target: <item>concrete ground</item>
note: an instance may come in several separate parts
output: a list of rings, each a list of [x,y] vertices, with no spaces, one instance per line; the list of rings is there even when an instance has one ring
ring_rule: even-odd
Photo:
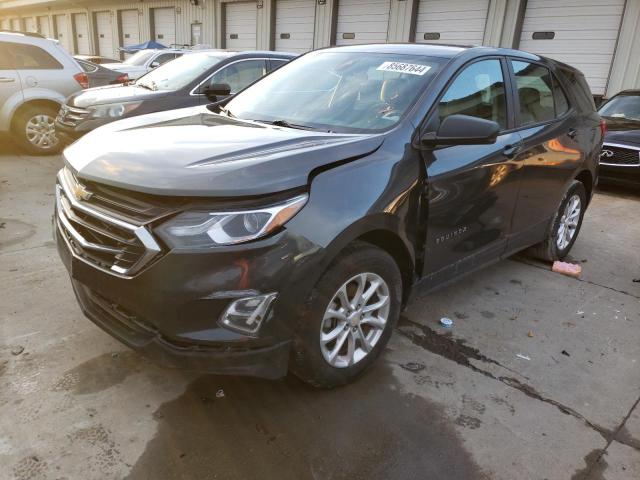
[[[640,193],[609,190],[596,194],[571,257],[584,267],[581,281],[549,272],[549,267],[521,256],[502,262],[429,296],[417,292],[381,361],[355,384],[332,391],[315,391],[291,377],[278,381],[200,375],[158,368],[113,340],[81,315],[50,236],[54,175],[61,164],[59,157],[24,157],[5,146],[0,153],[0,462],[0,479],[399,479],[640,479],[640,284],[631,280],[640,277]],[[442,315],[455,320],[451,331],[437,326]]]

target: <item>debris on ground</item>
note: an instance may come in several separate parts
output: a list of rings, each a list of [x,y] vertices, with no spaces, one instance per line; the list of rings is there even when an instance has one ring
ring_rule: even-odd
[[[400,367],[411,372],[418,372],[424,369],[425,369],[425,365],[420,363],[414,362],[407,362],[409,363],[401,364]]]
[[[569,357],[570,357],[570,355],[566,350],[562,350],[561,353],[561,354],[566,356]]]
[[[440,325],[444,327],[449,328],[453,326],[453,320],[450,320],[452,319],[446,317],[442,317],[440,320]]]
[[[23,347],[25,346],[16,346],[11,349],[11,353],[16,356],[22,354],[25,348]]]
[[[552,272],[558,273],[576,278],[580,277],[582,271],[582,267],[577,264],[566,263],[568,262],[555,261],[552,266]]]
[[[225,394],[223,389],[219,389],[216,393],[216,398],[221,398],[225,397]]]
[[[116,352],[113,352],[111,355],[112,358],[116,358],[120,355]]]
[[[577,310],[576,315],[584,315],[585,312],[583,311],[578,311]]]
[[[530,338],[534,337],[534,335],[533,331],[530,330],[527,335]]]
[[[640,278],[636,278],[632,279],[633,282],[636,283],[640,283]]]
[[[531,358],[525,355],[519,353],[515,355],[517,356],[515,357],[525,360],[530,361],[531,359]]]

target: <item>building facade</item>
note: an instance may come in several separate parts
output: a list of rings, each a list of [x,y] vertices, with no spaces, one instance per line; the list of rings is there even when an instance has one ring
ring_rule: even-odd
[[[136,2],[113,0],[0,0],[0,28],[6,30],[23,30],[37,32],[56,39],[72,53],[120,57],[119,47],[155,40],[168,46],[205,44],[215,48],[242,49],[262,49],[303,52],[327,46],[377,42],[417,42],[488,45],[519,48],[566,62],[583,70],[595,96],[610,96],[623,89],[640,87],[640,0],[254,0],[140,0]]]

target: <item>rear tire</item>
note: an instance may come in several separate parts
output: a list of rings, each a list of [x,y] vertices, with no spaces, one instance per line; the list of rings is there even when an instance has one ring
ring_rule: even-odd
[[[399,317],[402,297],[402,277],[397,264],[388,253],[368,243],[356,242],[342,253],[322,276],[307,299],[303,314],[294,337],[290,367],[292,372],[303,381],[319,388],[332,388],[351,382],[372,364],[385,348]]]
[[[17,142],[22,149],[26,152],[33,155],[50,155],[58,153],[62,149],[62,144],[55,131],[55,119],[57,114],[57,110],[50,106],[44,105],[34,106],[24,107],[17,115],[14,121],[13,128]]]
[[[546,239],[542,242],[530,248],[527,252],[537,258],[548,261],[554,261],[564,259],[571,249],[577,238],[582,224],[584,214],[587,204],[585,187],[581,182],[574,180],[569,187],[566,192],[555,215]]]

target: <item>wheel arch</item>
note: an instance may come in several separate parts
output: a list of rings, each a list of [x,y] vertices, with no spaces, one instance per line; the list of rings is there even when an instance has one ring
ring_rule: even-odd
[[[587,199],[587,203],[590,203],[593,190],[594,184],[593,176],[589,170],[582,170],[576,175],[575,180],[580,181],[584,186],[586,193]]]
[[[11,129],[13,130],[16,126],[16,122],[22,112],[23,112],[30,108],[34,107],[43,106],[50,107],[54,109],[59,109],[61,105],[58,101],[52,99],[46,98],[41,98],[37,99],[32,99],[27,101],[23,103],[14,110],[11,120]]]
[[[402,278],[403,287],[402,304],[406,304],[410,295],[414,279],[415,266],[414,261],[402,239],[396,234],[389,230],[376,229],[363,234],[353,240],[349,245],[358,242],[364,242],[376,246],[390,255],[398,265]]]

